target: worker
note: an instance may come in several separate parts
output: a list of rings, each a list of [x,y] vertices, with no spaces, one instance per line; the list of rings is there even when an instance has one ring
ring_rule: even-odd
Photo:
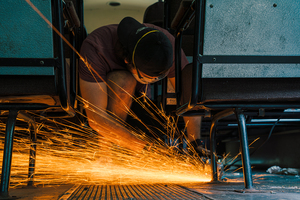
[[[149,147],[149,144],[133,135],[131,130],[122,123],[127,119],[129,110],[133,101],[132,97],[138,92],[149,93],[145,91],[147,84],[156,82],[166,77],[170,80],[171,84],[175,89],[175,80],[174,47],[175,38],[166,30],[157,26],[150,24],[142,24],[133,18],[129,17],[125,17],[119,24],[106,25],[95,30],[87,36],[82,45],[81,50],[81,54],[87,61],[91,67],[91,70],[85,62],[80,61],[79,70],[80,84],[81,94],[83,98],[100,110],[105,110],[106,112],[99,114],[90,109],[86,109],[86,113],[88,118],[90,127],[105,137],[109,138],[118,145],[140,152],[144,149]],[[184,117],[187,127],[188,140],[197,147],[196,141],[200,140],[201,117]],[[188,65],[188,60],[182,50],[182,66]],[[101,131],[104,127],[110,131]]]

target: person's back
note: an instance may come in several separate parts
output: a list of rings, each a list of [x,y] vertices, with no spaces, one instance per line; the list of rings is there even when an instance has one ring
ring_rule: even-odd
[[[175,86],[175,71],[174,52],[175,40],[173,36],[166,30],[151,24],[141,24],[131,17],[126,17],[121,21],[119,25],[111,25],[100,28],[91,33],[83,43],[81,51],[82,56],[90,63],[90,68],[81,62],[79,67],[80,77],[80,86],[83,98],[95,107],[86,109],[90,126],[99,133],[120,145],[127,148],[138,151],[145,147],[147,142],[140,139],[130,130],[123,124],[126,120],[132,104],[132,97],[141,92],[145,92],[146,85],[157,81],[167,76],[174,88]],[[199,138],[201,118],[199,122],[191,119],[187,134],[191,133],[189,139],[194,140]],[[189,63],[182,51],[182,67]],[[140,122],[144,126],[149,120],[142,120],[138,119],[134,123]],[[146,130],[157,129],[157,125],[153,125],[145,128]],[[145,116],[145,112],[142,108],[137,110],[143,110],[142,115]],[[196,126],[191,126],[196,123]]]

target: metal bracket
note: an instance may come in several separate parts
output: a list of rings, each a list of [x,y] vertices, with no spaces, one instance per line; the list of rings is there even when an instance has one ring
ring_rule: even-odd
[[[300,56],[264,56],[266,55],[260,56],[256,55],[252,56],[248,56],[222,55],[203,55],[199,54],[198,58],[198,62],[201,63],[205,64],[209,63],[212,64],[233,64],[237,63],[244,64],[256,64],[254,63],[261,64],[295,64],[300,63]]]

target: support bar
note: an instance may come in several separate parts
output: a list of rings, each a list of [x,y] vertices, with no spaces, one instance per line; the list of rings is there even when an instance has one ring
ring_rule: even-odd
[[[30,148],[29,162],[28,179],[28,186],[33,186],[34,184],[35,169],[36,157],[36,146],[37,138],[36,129],[36,125],[34,121],[33,123],[29,124],[30,126],[30,139],[31,143]]]
[[[242,156],[241,154],[242,159],[242,163],[244,179],[244,184],[246,189],[251,189],[253,188],[252,175],[251,167],[249,150],[248,143],[247,131],[246,126],[246,122],[245,117],[241,109],[238,108],[234,110],[238,121],[238,126],[240,141],[242,152]]]
[[[29,165],[28,178],[28,182],[27,186],[33,186],[34,184],[35,163],[36,159],[36,149],[37,133],[37,129],[35,121],[35,119],[24,112],[20,111],[17,117],[17,118],[25,121],[28,123],[30,132],[30,140],[31,144],[30,146]]]
[[[273,56],[261,55],[263,56],[257,55],[249,56],[245,56],[239,55],[241,56],[223,55],[199,55],[198,60],[198,62],[202,63],[221,64],[236,64],[240,63],[241,64],[256,64],[254,63],[261,64],[265,63],[268,64],[296,64],[300,63],[300,56]]]
[[[1,184],[1,188],[0,195],[5,197],[9,196],[8,192],[9,188],[10,180],[11,167],[12,157],[13,145],[14,131],[16,119],[18,114],[18,110],[10,110],[6,126],[5,139],[4,149],[2,165]]]
[[[216,133],[215,131],[217,122],[221,119],[229,116],[234,114],[234,111],[231,109],[227,109],[229,110],[225,110],[218,113],[213,117],[210,130],[210,141],[211,159],[211,163],[212,177],[212,181],[218,181],[217,163],[216,158],[217,153],[216,152],[216,140],[215,142]]]

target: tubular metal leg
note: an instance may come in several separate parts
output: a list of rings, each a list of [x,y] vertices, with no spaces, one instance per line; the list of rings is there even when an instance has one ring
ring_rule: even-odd
[[[215,137],[216,135],[215,130],[217,122],[221,119],[229,116],[234,114],[234,112],[232,109],[228,109],[218,113],[213,117],[210,130],[210,142],[211,160],[212,180],[213,181],[218,181],[217,160],[216,157],[216,144]]]
[[[13,144],[14,132],[15,124],[18,112],[18,110],[10,110],[6,126],[5,139],[4,149],[2,166],[1,183],[1,191],[0,193],[2,197],[9,196],[8,192],[9,188],[10,180],[11,166],[12,156]]]
[[[252,189],[253,187],[252,175],[251,168],[250,157],[249,153],[248,140],[247,134],[246,123],[245,117],[241,109],[235,109],[235,113],[238,121],[238,125],[240,141],[242,150],[242,156],[241,154],[242,160],[243,171],[244,179],[244,184],[246,189]]]
[[[216,132],[215,134],[215,129],[216,125],[215,127],[217,121],[213,122],[212,121],[210,132],[210,141],[211,163],[212,177],[212,181],[218,181],[217,164],[216,157],[215,159],[216,155],[216,145],[215,138]]]
[[[37,135],[35,119],[24,112],[19,112],[18,116],[17,117],[27,122],[29,126],[30,134],[30,140],[31,144],[30,147],[29,164],[28,177],[28,181],[27,186],[33,186],[34,184],[35,163],[36,159],[36,147]]]
[[[28,186],[33,186],[34,184],[35,165],[36,161],[36,140],[37,142],[36,127],[34,120],[30,125],[30,136],[31,144],[30,149],[29,162],[28,181]]]

